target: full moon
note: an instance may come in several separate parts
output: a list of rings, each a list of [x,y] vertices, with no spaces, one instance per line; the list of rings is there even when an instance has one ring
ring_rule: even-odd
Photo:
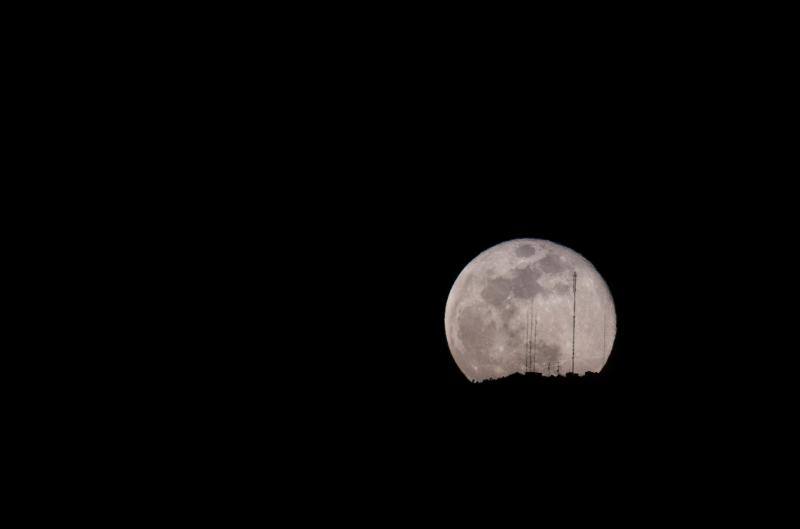
[[[591,263],[573,250],[549,241],[537,239],[518,239],[499,244],[481,253],[463,269],[451,289],[445,308],[445,329],[449,347],[454,360],[467,378],[475,382],[500,378],[516,373],[538,373],[547,376],[601,372],[612,349],[616,331],[616,317],[613,300],[607,285]]]

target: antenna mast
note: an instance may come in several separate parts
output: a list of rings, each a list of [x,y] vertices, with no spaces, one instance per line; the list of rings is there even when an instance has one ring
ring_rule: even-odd
[[[532,307],[528,307],[528,364],[532,372],[533,368],[533,363],[531,360],[531,330],[530,332],[531,324],[531,320],[533,320],[533,316],[531,313]]]
[[[572,372],[575,373],[575,332],[576,310],[576,293],[577,273],[575,270],[573,273],[573,321],[572,344]]]
[[[536,332],[538,323],[538,319],[534,312],[534,328],[533,349],[533,371],[535,374],[535,370],[536,364],[535,366],[536,352],[535,348],[536,344]]]
[[[524,346],[525,350],[525,373],[529,372],[530,366],[530,353],[529,349],[530,333],[530,306],[526,316],[526,330]]]

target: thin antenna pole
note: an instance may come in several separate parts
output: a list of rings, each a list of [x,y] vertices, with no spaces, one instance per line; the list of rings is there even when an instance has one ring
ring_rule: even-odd
[[[529,337],[528,355],[529,353],[530,370],[535,373],[535,365],[532,359],[532,352],[535,345],[535,338],[531,340]],[[529,325],[533,324],[535,316],[533,301],[533,298],[529,305],[529,319],[530,323]]]
[[[536,332],[538,324],[538,316],[537,318],[534,312],[534,328],[533,349],[533,370],[534,374],[535,372],[536,363],[535,365],[536,354],[536,348],[535,350],[536,342]]]
[[[525,348],[525,369],[527,374],[529,367],[529,346],[530,324],[530,311],[528,311],[526,315],[526,330],[524,346]]]
[[[528,370],[530,370],[530,359],[531,345],[530,340],[530,330],[531,324],[530,326],[531,318],[531,311],[529,306],[528,313],[528,327],[529,331],[528,333],[527,352]]]
[[[576,270],[573,274],[573,322],[572,345],[572,371],[574,374],[575,368],[575,332],[576,310],[576,291],[577,273]]]

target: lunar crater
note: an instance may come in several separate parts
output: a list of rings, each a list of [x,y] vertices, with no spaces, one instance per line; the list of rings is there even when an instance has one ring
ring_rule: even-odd
[[[529,266],[521,268],[514,269],[513,278],[511,282],[513,295],[521,299],[530,299],[542,291],[542,286],[537,282],[542,273],[532,267]]]
[[[504,303],[511,293],[512,289],[512,282],[506,278],[498,277],[488,281],[486,285],[481,292],[481,297],[488,303],[494,306],[500,306]]]
[[[536,248],[532,245],[523,244],[516,249],[515,254],[520,257],[530,257],[536,253]]]
[[[565,269],[565,263],[563,262],[563,258],[553,254],[554,253],[550,253],[538,261],[537,264],[541,270],[548,274],[552,274],[560,272]]]

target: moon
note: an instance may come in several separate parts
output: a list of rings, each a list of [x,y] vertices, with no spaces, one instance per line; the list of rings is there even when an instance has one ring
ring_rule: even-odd
[[[616,316],[613,299],[606,283],[591,263],[575,251],[550,241],[538,239],[516,239],[499,244],[481,253],[464,268],[451,288],[445,308],[445,330],[450,351],[458,367],[469,380],[476,382],[505,377],[514,373],[539,373],[546,376],[600,372],[605,365],[613,346],[616,330]]]

